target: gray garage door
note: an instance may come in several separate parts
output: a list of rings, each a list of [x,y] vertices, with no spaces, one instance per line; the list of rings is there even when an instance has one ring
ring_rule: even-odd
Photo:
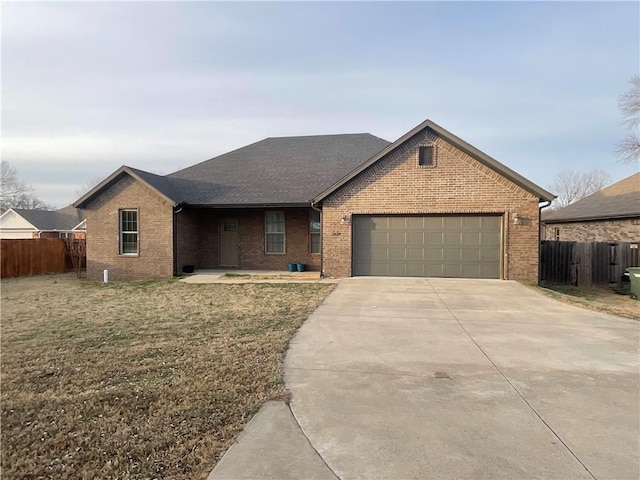
[[[501,217],[497,216],[369,216],[353,215],[353,276],[373,275],[378,276],[415,276],[438,277],[488,278],[500,278],[500,245]]]

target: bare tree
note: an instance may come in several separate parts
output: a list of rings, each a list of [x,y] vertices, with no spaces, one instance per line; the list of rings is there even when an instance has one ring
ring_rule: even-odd
[[[552,208],[561,208],[567,206],[600,190],[606,186],[611,182],[611,176],[605,171],[597,169],[587,172],[578,172],[570,170],[566,170],[559,173],[550,187],[551,191],[557,195],[557,199],[553,203]]]
[[[82,185],[80,188],[75,191],[76,198],[79,198],[91,190],[102,181],[106,177],[100,176],[95,176]]]
[[[86,241],[83,237],[82,239],[70,237],[65,239],[65,247],[67,254],[71,260],[74,271],[76,272],[77,278],[80,278],[83,267],[86,260]]]
[[[45,210],[50,208],[50,206],[38,199],[35,194],[33,187],[18,179],[17,170],[7,161],[2,161],[0,165],[0,211],[4,211],[10,208],[19,208]]]
[[[629,132],[627,136],[619,143],[616,149],[616,154],[620,160],[625,163],[630,163],[640,160],[640,136],[638,131],[640,128],[640,75],[635,75],[629,82],[631,86],[619,99],[618,105],[625,119],[624,123]]]

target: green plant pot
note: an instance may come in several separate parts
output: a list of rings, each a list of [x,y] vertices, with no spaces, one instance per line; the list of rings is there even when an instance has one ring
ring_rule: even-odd
[[[299,272],[303,272],[305,269],[305,264],[301,263],[297,263],[297,271]]]

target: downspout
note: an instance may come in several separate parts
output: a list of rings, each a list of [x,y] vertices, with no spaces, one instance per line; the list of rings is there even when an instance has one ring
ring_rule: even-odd
[[[319,208],[314,205],[314,201],[312,200],[310,204],[311,208],[316,211],[320,214],[320,222],[321,228],[320,232],[321,238],[321,249],[320,256],[321,254],[320,273],[320,277],[322,278],[324,277],[323,262],[323,243],[324,245],[323,238],[323,220],[322,209]]]
[[[172,219],[173,225],[173,266],[174,276],[178,276],[177,242],[178,238],[177,231],[177,222],[176,215],[182,212],[183,208],[180,203],[174,207]]]
[[[542,281],[541,274],[542,270],[541,265],[541,250],[540,246],[542,229],[541,214],[542,209],[548,207],[553,201],[546,201],[544,205],[539,205],[538,229],[538,285]]]

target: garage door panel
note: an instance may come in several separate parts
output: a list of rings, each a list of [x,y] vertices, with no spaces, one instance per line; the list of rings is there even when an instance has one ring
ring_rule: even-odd
[[[388,275],[393,276],[407,276],[406,271],[406,264],[404,263],[390,263],[389,266],[388,271]]]
[[[444,260],[445,262],[454,261],[460,261],[462,256],[461,249],[459,248],[452,248],[448,246],[444,249]]]
[[[475,245],[473,246],[481,245],[481,233],[477,232],[463,232],[462,235],[462,243],[465,245]]]
[[[480,266],[476,264],[477,265],[471,264],[460,264],[461,272],[461,277],[466,278],[481,278],[480,271]]]
[[[401,232],[391,231],[388,234],[388,243],[391,245],[404,245],[406,244],[405,233],[404,231]]]
[[[480,262],[482,254],[480,249],[474,248],[470,248],[466,247],[461,249],[461,260],[464,262]]]
[[[415,263],[411,262],[413,263],[408,263],[406,266],[406,275],[409,276],[424,276],[425,274],[425,265],[422,263]]]
[[[441,277],[500,278],[500,242],[501,216],[450,215],[446,216],[404,216],[370,217],[355,215],[353,219],[353,275],[430,276]]]
[[[483,262],[493,262],[497,263],[499,260],[499,250],[495,249],[489,249],[485,248],[485,249],[480,250],[480,260]]]
[[[441,262],[437,264],[425,264],[425,276],[430,277],[443,277],[444,275],[444,266]]]
[[[444,237],[444,243],[447,245],[461,245],[462,241],[460,240],[462,240],[461,236],[459,232],[445,232]]]
[[[476,231],[480,229],[482,221],[480,217],[474,217],[461,217],[461,227],[463,231]]]
[[[424,239],[425,235],[423,231],[407,231],[406,234],[406,244],[409,245],[418,245],[422,246],[424,243]]]
[[[406,226],[407,230],[418,230],[422,231],[425,227],[424,222],[424,217],[407,217],[406,222]]]
[[[404,260],[402,261],[406,260],[406,249],[403,247],[395,247],[391,246],[388,250],[388,259],[391,261]]]
[[[447,230],[459,231],[461,228],[461,218],[459,217],[443,217],[444,221],[444,229]]]
[[[391,230],[404,230],[406,227],[406,218],[404,217],[388,217],[388,228]]]
[[[493,232],[484,232],[482,233],[481,234],[481,243],[486,246],[499,246],[500,242],[500,237],[499,233]]]
[[[446,277],[460,277],[461,275],[461,264],[459,263],[445,263],[443,266],[443,276]]]
[[[383,276],[388,275],[388,264],[387,262],[383,263],[379,263],[373,262],[370,266],[370,271],[369,275],[379,276]]]
[[[444,260],[444,249],[442,248],[428,248],[424,250],[424,254],[425,260],[433,261],[437,261],[439,262],[443,260]]]
[[[424,237],[425,235],[425,243],[428,245],[444,245],[444,237],[442,232],[440,231],[436,231],[438,232],[425,232]]]
[[[408,247],[406,249],[406,258],[408,261],[415,262],[422,262],[424,259],[425,252],[424,248]]]
[[[495,265],[482,264],[479,266],[480,270],[480,278],[499,278],[500,273],[499,272],[499,267],[497,264]]]
[[[500,231],[501,223],[501,217],[497,216],[490,216],[488,217],[481,217],[481,224],[483,230],[492,231]]]
[[[383,217],[368,217],[365,219],[363,219],[367,222],[371,224],[371,228],[375,230],[382,229],[386,229],[387,227],[387,218]]]
[[[425,227],[426,230],[433,231],[440,231],[443,229],[444,223],[443,217],[425,217],[424,221]]]

